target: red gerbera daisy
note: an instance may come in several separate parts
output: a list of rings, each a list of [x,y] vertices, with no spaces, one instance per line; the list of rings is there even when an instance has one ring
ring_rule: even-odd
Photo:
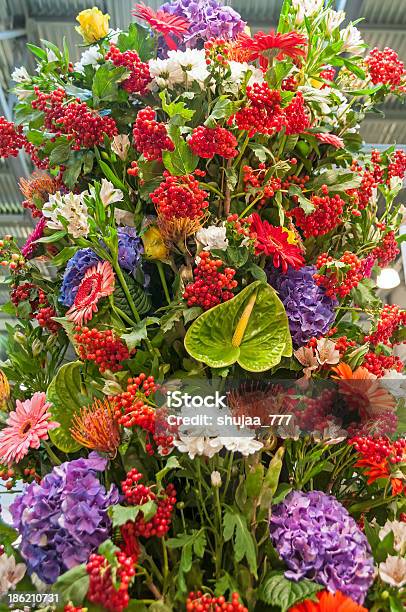
[[[282,268],[283,273],[286,273],[289,265],[296,269],[302,267],[304,263],[304,259],[300,249],[297,245],[289,242],[290,233],[282,227],[278,227],[271,225],[267,220],[263,221],[256,212],[251,217],[251,232],[255,234],[255,250],[256,254],[264,254],[273,258],[273,266]]]
[[[308,600],[291,608],[289,612],[367,612],[367,609],[352,600],[338,591],[334,594],[327,591],[322,591],[321,593],[317,593],[318,602],[315,602]]]
[[[240,39],[240,46],[245,49],[251,52],[249,58],[252,61],[259,58],[260,65],[264,70],[268,67],[270,59],[274,57],[279,60],[286,56],[293,58],[305,57],[305,50],[299,47],[307,44],[306,37],[294,31],[284,34],[272,32],[266,33],[260,31],[251,38],[249,36]]]
[[[162,10],[155,11],[151,8],[142,3],[140,4],[136,4],[132,14],[148,23],[152,29],[162,34],[167,45],[172,50],[176,50],[177,46],[175,42],[169,34],[181,39],[188,31],[190,24],[185,18],[170,14]]]
[[[92,267],[87,270],[80,284],[73,304],[66,314],[68,320],[72,321],[81,326],[92,318],[93,313],[97,311],[97,303],[100,298],[105,297],[113,293],[114,289],[114,274],[112,266],[109,262],[104,261],[97,264],[97,266]]]

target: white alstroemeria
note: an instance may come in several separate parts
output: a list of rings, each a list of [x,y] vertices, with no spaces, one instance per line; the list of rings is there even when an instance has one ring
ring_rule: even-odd
[[[118,29],[110,29],[108,34],[109,42],[113,44],[117,44],[118,40],[119,37],[122,32],[122,30]]]
[[[343,47],[341,51],[350,53],[359,54],[364,51],[364,42],[362,38],[359,29],[351,24],[339,33],[344,43]]]
[[[173,443],[180,452],[187,453],[192,460],[197,456],[203,456],[211,458],[223,448],[223,444],[221,438],[218,437],[212,438],[205,436],[191,436],[179,433],[177,439],[174,439]]]
[[[67,225],[67,231],[75,238],[87,236],[89,231],[88,218],[88,209],[83,199],[84,193],[80,194],[74,194],[71,192],[67,194],[62,194],[58,192],[49,196],[48,202],[44,204],[42,211],[47,220],[47,227],[54,229],[63,229],[64,226],[59,217],[65,218]]]
[[[406,224],[406,206],[402,204],[401,204],[398,211],[401,216],[402,216],[400,225],[401,224],[402,225]]]
[[[334,365],[338,363],[340,359],[340,355],[339,351],[335,347],[335,342],[334,342],[328,338],[322,338],[317,340],[316,356],[319,364],[322,365],[327,364]]]
[[[254,454],[259,451],[263,447],[263,443],[256,440],[254,436],[248,436],[241,434],[231,437],[232,436],[221,437],[221,441],[226,449],[233,452],[238,452],[245,456],[249,455]]]
[[[127,226],[131,227],[135,227],[134,213],[122,209],[116,208],[114,210],[114,217],[117,225]]]
[[[123,200],[124,196],[123,192],[119,189],[114,188],[114,186],[111,182],[106,179],[102,179],[100,194],[100,198],[104,206],[108,206],[110,204],[121,201]]]
[[[242,82],[248,70],[252,73],[248,80],[247,85],[252,86],[256,83],[260,84],[264,82],[264,75],[262,70],[251,64],[251,65],[246,62],[239,62],[232,60],[229,63],[231,73],[224,85],[227,90],[232,92],[237,93]]]
[[[156,85],[158,88],[163,89],[167,88],[172,89],[175,85],[183,82],[184,76],[181,66],[178,62],[171,58],[163,59],[158,58],[149,60],[149,70],[152,80],[152,85]]]
[[[383,527],[379,530],[379,537],[382,541],[391,531],[394,536],[394,549],[403,557],[406,553],[406,523],[401,521],[394,520],[393,522],[388,520]]]
[[[26,565],[23,563],[16,563],[14,555],[9,556],[5,553],[0,556],[0,594],[3,595],[11,590],[15,590],[16,586],[24,576],[26,571]]]
[[[400,588],[406,585],[406,558],[398,556],[389,555],[385,561],[379,564],[378,569],[379,576],[382,581],[396,588]]]
[[[82,54],[80,60],[74,64],[74,71],[84,74],[84,67],[88,65],[94,66],[97,70],[99,67],[98,61],[103,57],[97,45],[92,45],[85,50]]]
[[[302,432],[300,428],[294,423],[294,419],[291,419],[287,425],[281,425],[277,427],[276,432],[278,436],[283,439],[292,439],[296,441],[300,438]]]
[[[222,484],[221,473],[215,470],[216,471],[212,471],[211,476],[211,483],[214,489],[215,488],[220,488]]]
[[[332,114],[332,107],[334,104],[332,100],[330,95],[331,89],[328,87],[324,88],[324,89],[312,87],[311,85],[307,84],[299,87],[298,89],[303,95],[304,100],[311,106],[316,105],[317,110],[323,115],[328,115]]]
[[[299,362],[304,366],[304,374],[306,378],[310,378],[312,374],[312,371],[318,369],[319,365],[318,360],[313,348],[304,346],[294,351],[294,355]]]
[[[52,62],[59,61],[57,56],[54,51],[48,48],[46,50],[47,61],[50,62]]]
[[[23,83],[31,80],[31,78],[28,72],[24,66],[20,66],[15,68],[11,75],[12,80],[17,83]]]
[[[313,440],[317,442],[321,442],[328,446],[340,443],[348,437],[348,434],[346,430],[342,429],[340,425],[332,421],[330,421],[326,427],[324,427],[322,431],[316,431],[312,433]]]
[[[340,10],[341,11],[336,11],[330,8],[327,13],[325,22],[327,31],[330,35],[336,28],[338,28],[343,21],[344,21],[346,16],[344,11]]]
[[[226,228],[222,226],[215,226],[213,225],[206,228],[201,228],[196,234],[196,238],[201,245],[203,246],[203,250],[213,250],[211,249],[223,250],[223,251],[227,249],[229,243],[226,234]]]
[[[172,50],[168,52],[168,58],[172,60],[179,65],[183,73],[183,82],[196,82],[202,87],[204,82],[209,76],[209,73],[207,68],[205,52],[202,48],[201,50],[195,49],[188,49],[184,51],[176,50]]]
[[[386,370],[384,376],[380,380],[380,384],[384,387],[397,399],[406,398],[406,376],[402,373],[397,372],[397,371],[393,369],[391,370]]]
[[[324,0],[292,0],[292,5],[296,10],[296,16],[295,20],[296,24],[300,25],[303,21],[305,17],[310,17],[314,15],[323,9],[324,5]]]
[[[114,136],[111,142],[111,148],[114,153],[123,161],[127,158],[128,151],[131,143],[127,134],[119,134]]]

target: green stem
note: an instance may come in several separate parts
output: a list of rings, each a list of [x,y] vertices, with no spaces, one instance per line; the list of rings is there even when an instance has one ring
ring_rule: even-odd
[[[137,323],[139,323],[141,320],[140,316],[135,305],[132,297],[130,293],[126,282],[120,267],[118,263],[114,262],[114,268],[116,273],[124,292],[127,299],[129,305]]]
[[[163,593],[167,592],[166,591],[167,585],[167,580],[169,572],[168,554],[166,546],[165,539],[161,538],[162,543],[163,559]]]
[[[42,443],[53,465],[61,465],[62,462],[60,460],[53,451],[48,443],[44,440],[42,440]]]
[[[242,157],[249,142],[250,138],[248,134],[247,134],[241,148],[239,153],[236,159],[234,160],[232,168],[233,167],[234,168],[238,167],[238,165]]]
[[[161,282],[168,305],[169,303],[170,305],[171,301],[168,289],[164,272],[162,262],[160,261],[156,261],[156,266],[157,266]]]
[[[244,218],[249,211],[263,196],[263,192],[261,190],[261,192],[244,210],[240,215],[239,218],[240,219]]]

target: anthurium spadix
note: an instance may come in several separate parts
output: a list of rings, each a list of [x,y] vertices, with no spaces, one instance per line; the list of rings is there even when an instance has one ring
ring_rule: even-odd
[[[225,367],[237,363],[245,370],[256,372],[265,371],[277,365],[284,356],[288,357],[292,355],[292,345],[287,316],[282,303],[272,287],[261,281],[255,281],[230,300],[218,305],[204,313],[193,322],[185,337],[185,347],[192,357],[212,367]]]

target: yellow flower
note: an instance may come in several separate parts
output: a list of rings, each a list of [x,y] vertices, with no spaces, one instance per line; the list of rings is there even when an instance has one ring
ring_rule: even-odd
[[[83,38],[86,43],[94,43],[107,35],[109,30],[109,23],[110,15],[101,13],[100,9],[93,7],[94,8],[84,10],[79,13],[76,18],[80,25],[76,29]]]
[[[10,396],[10,386],[8,380],[6,376],[2,370],[0,370],[0,410],[4,410],[6,407],[6,403]]]
[[[156,260],[166,260],[168,256],[168,250],[163,239],[160,231],[158,227],[154,226],[150,226],[143,235],[142,237],[144,248],[146,258]]]
[[[291,244],[297,244],[297,240],[295,234],[292,230],[286,229],[288,228],[283,227],[282,230],[288,234],[288,243]]]

